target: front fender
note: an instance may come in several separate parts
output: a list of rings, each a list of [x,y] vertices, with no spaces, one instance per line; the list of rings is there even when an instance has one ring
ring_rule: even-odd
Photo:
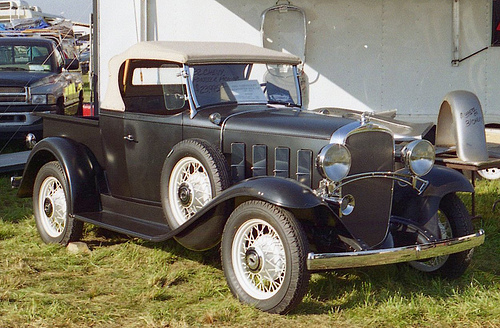
[[[34,182],[37,174],[40,168],[48,162],[56,160],[60,163],[64,170],[67,178],[68,185],[69,213],[76,213],[100,210],[100,199],[97,184],[102,172],[95,158],[88,148],[81,144],[69,139],[61,137],[49,137],[42,140],[35,145],[29,156],[23,173],[23,177],[21,183],[18,193],[18,197],[32,197]]]
[[[411,220],[422,225],[426,224],[438,211],[441,199],[447,194],[459,192],[474,192],[473,186],[465,176],[457,171],[443,166],[434,166],[432,170],[426,175],[421,178],[429,182],[428,186],[420,196],[411,186],[395,183],[393,199],[392,215],[403,217]],[[397,173],[409,174],[408,170],[402,169]]]
[[[235,198],[242,197],[262,200],[281,207],[295,209],[306,209],[318,206],[323,203],[321,199],[314,194],[313,190],[294,180],[290,179],[266,176],[256,177],[245,180],[225,190],[219,197],[224,201]]]
[[[224,226],[230,214],[239,202],[252,199],[262,200],[278,206],[290,209],[307,209],[326,204],[309,188],[292,179],[263,176],[247,179],[225,190],[208,204],[192,218],[178,228],[174,238],[181,244],[189,249],[198,250],[202,250],[210,248],[216,245],[220,240]]]

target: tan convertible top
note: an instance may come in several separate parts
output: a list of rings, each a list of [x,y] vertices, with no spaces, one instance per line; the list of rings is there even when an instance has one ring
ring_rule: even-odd
[[[254,62],[294,64],[299,64],[301,60],[297,57],[289,54],[283,53],[244,43],[218,42],[186,42],[180,41],[176,42],[166,41],[150,41],[137,43],[119,56],[125,60],[130,58],[139,59],[153,59],[164,60],[188,64],[213,63],[250,63]]]
[[[209,64],[232,63],[254,63],[285,64],[296,65],[300,63],[300,58],[296,56],[244,43],[220,42],[164,41],[148,41],[138,43],[132,46],[124,52],[112,58],[109,63],[109,73],[110,75],[108,88],[102,106],[103,108],[121,111],[124,111],[124,104],[120,94],[118,83],[118,72],[122,64],[129,59],[141,59],[162,60],[186,64]]]

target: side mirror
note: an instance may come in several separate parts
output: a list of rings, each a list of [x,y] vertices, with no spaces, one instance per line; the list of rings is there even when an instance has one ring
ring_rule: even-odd
[[[65,59],[64,68],[68,70],[75,70],[79,69],[79,61],[76,59]]]

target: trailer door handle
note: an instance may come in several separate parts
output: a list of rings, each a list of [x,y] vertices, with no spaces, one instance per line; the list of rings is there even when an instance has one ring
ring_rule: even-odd
[[[123,137],[124,139],[125,140],[131,142],[137,143],[138,141],[134,139],[133,135],[129,134]]]

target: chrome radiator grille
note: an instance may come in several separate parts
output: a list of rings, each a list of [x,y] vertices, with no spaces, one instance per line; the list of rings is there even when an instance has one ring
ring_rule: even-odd
[[[28,88],[26,87],[0,87],[0,103],[3,104],[26,104],[28,101]]]
[[[380,244],[385,238],[388,228],[391,209],[393,184],[393,180],[386,178],[368,178],[353,181],[342,187],[342,195],[352,195],[355,200],[355,207],[353,212],[346,216],[341,216],[341,220],[356,237],[362,240],[370,247]],[[393,171],[394,161],[394,143],[392,134],[384,130],[374,129],[361,129],[347,137],[346,144],[351,153],[352,159],[352,164],[349,176],[362,173],[373,172],[386,172]]]

